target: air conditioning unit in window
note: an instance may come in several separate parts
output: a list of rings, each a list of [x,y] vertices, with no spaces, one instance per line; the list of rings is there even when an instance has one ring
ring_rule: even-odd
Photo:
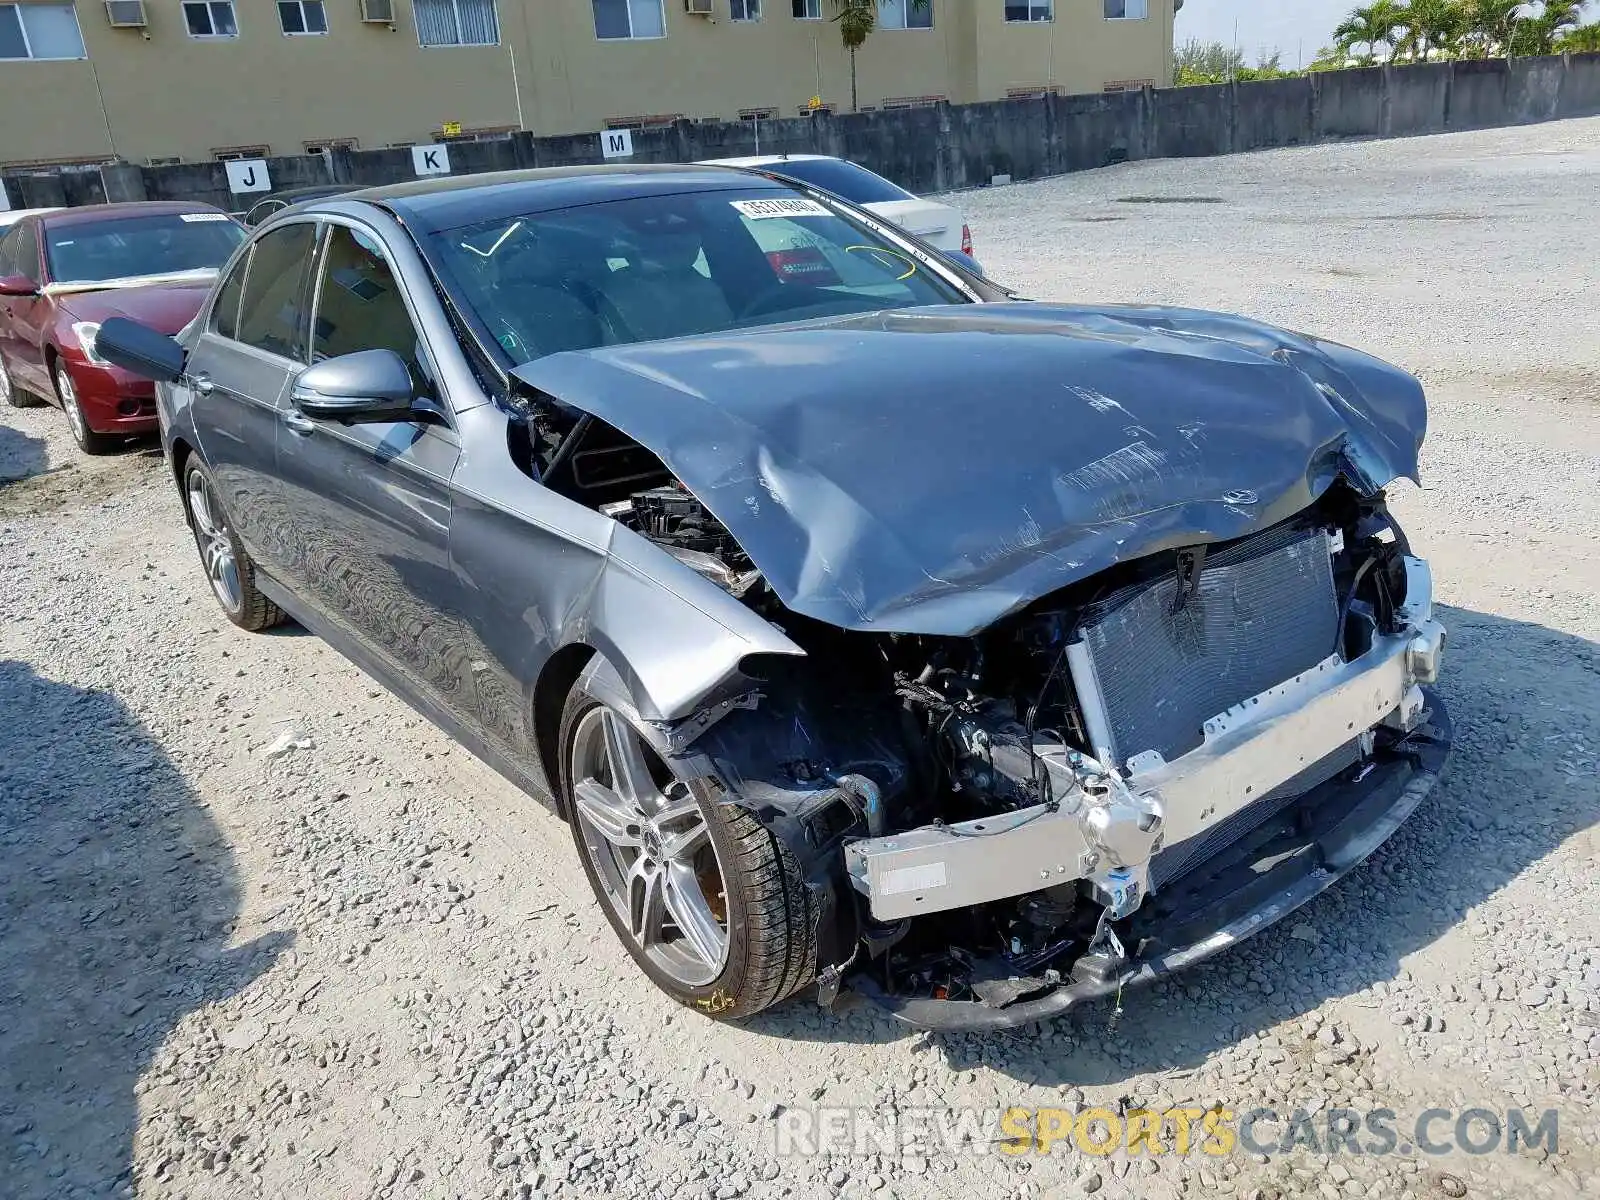
[[[363,23],[394,24],[393,0],[360,0],[361,19]]]
[[[109,24],[117,28],[143,28],[147,26],[147,21],[144,0],[105,0]]]
[[[683,0],[686,13],[693,15],[713,16],[713,0]]]

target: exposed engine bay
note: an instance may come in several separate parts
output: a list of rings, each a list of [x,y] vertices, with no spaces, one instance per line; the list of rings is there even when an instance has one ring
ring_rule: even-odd
[[[748,694],[694,722],[687,738],[729,792],[768,820],[840,902],[821,918],[833,926],[817,969],[825,1000],[846,974],[915,1024],[938,1025],[929,1003],[1021,1016],[1054,992],[1102,995],[1152,953],[1173,948],[1171,929],[1243,893],[1226,871],[1260,877],[1262,856],[1305,854],[1298,846],[1337,816],[1337,793],[1426,737],[1430,712],[1422,687],[1435,679],[1444,632],[1431,616],[1431,582],[1383,503],[1340,480],[1309,509],[1250,537],[1143,556],[1060,590],[968,639],[844,630],[787,610],[725,527],[666,469],[609,426],[587,417],[558,438],[547,421],[530,437],[529,458],[538,471],[750,606],[806,650],[806,658],[751,675]]]

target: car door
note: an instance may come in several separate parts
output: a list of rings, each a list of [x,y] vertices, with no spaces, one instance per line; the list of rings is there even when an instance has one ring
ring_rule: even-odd
[[[315,281],[310,359],[317,362],[362,350],[391,349],[411,368],[420,403],[415,420],[369,423],[311,419],[286,404],[279,424],[277,468],[285,499],[284,528],[292,540],[294,560],[280,579],[303,603],[352,638],[405,688],[426,693],[459,716],[460,705],[451,701],[461,644],[453,594],[460,589],[449,563],[450,481],[461,450],[441,395],[439,378],[413,310],[376,233],[340,218],[329,218]]]
[[[282,490],[276,478],[276,443],[288,382],[308,361],[309,305],[319,227],[314,219],[277,226],[260,237],[232,265],[218,292],[205,326],[189,354],[184,385],[189,390],[192,421],[230,522],[256,563],[276,579],[286,569],[288,557]]]
[[[41,295],[0,298],[0,320],[6,329],[4,350],[8,367],[15,383],[38,395],[53,395],[53,384],[46,371],[43,344],[44,330],[48,324],[52,302]],[[45,278],[41,256],[38,218],[24,218],[8,236],[10,262],[15,273],[41,284]]]

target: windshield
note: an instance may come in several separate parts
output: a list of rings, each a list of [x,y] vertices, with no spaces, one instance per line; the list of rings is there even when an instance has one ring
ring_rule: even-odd
[[[837,159],[809,159],[786,160],[769,164],[764,169],[796,179],[820,188],[858,205],[917,199],[914,195],[876,174],[853,163]]]
[[[432,234],[425,249],[458,302],[515,365],[560,351],[700,334],[780,322],[895,308],[965,302],[971,297],[921,263],[913,254],[818,200],[768,188],[635,198],[507,218]]]
[[[51,278],[58,283],[88,283],[220,268],[245,236],[245,231],[220,211],[129,216],[59,225],[45,230],[46,252]]]

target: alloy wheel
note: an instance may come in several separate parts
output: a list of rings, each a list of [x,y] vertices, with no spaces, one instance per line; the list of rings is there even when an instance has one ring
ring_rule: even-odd
[[[197,543],[208,578],[219,601],[229,613],[239,613],[242,602],[242,589],[231,536],[206,479],[199,471],[189,473],[187,497]]]
[[[574,816],[604,897],[641,952],[683,987],[703,987],[721,976],[728,957],[727,899],[723,872],[704,813],[685,783],[673,779],[624,718],[601,704],[583,716],[574,733],[571,755]]]
[[[91,435],[79,405],[74,386],[69,373],[58,364],[54,371],[55,382],[65,415],[75,437],[81,445],[87,445],[91,440]]]

